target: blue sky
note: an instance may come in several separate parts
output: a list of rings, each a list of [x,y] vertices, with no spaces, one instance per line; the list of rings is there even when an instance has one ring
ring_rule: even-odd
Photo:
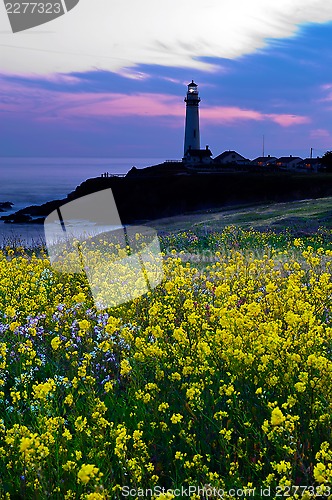
[[[98,24],[105,16],[109,3],[91,19],[83,12],[88,8],[86,0],[81,0],[78,6],[65,16],[46,25],[18,34],[10,33],[5,12],[0,11],[0,57],[3,62],[0,78],[0,116],[1,156],[83,156],[181,158],[183,146],[186,84],[195,79],[200,91],[201,146],[209,145],[214,155],[228,149],[234,149],[251,159],[261,154],[264,134],[266,154],[308,156],[311,146],[316,157],[332,147],[332,9],[318,0],[291,1],[280,0],[278,9],[273,1],[252,0],[253,11],[244,12],[239,18],[225,3],[207,2],[208,11],[197,3],[197,9],[203,9],[192,18],[192,25],[181,31],[181,11],[176,22],[169,18],[168,29],[158,31],[159,13],[149,0],[142,0],[138,23],[122,18],[117,32],[114,16],[110,14],[115,32],[110,34],[107,23],[97,31]],[[206,25],[215,13],[228,18],[227,30],[220,21],[197,31],[200,18]],[[155,12],[157,27],[147,25],[144,36],[136,25],[142,21],[144,30],[145,14]],[[244,7],[242,0],[234,0],[234,4]],[[90,21],[92,31],[87,35],[86,27]],[[219,25],[221,31],[209,33]]]

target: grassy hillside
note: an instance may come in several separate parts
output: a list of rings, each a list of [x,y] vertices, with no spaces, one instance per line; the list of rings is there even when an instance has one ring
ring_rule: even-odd
[[[200,229],[208,231],[218,231],[229,225],[235,225],[244,228],[252,227],[258,230],[272,230],[278,232],[289,230],[295,235],[312,234],[316,232],[319,227],[332,228],[332,197],[325,198],[314,199],[280,203],[260,204],[251,204],[217,210],[200,211],[193,214],[187,214],[166,218],[159,219],[150,223],[151,226],[160,231],[179,231],[191,229]]]

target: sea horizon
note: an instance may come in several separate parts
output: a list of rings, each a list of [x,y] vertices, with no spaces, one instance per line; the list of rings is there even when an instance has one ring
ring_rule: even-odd
[[[139,169],[165,161],[163,158],[115,158],[93,157],[89,158],[73,157],[0,157],[0,174],[2,182],[0,184],[0,202],[11,201],[14,205],[12,211],[16,211],[29,205],[42,203],[65,196],[83,182],[89,178],[97,177],[106,172],[110,174],[125,174],[134,166]]]
[[[89,178],[99,177],[102,173],[117,174],[125,174],[134,166],[138,169],[163,162],[166,158],[142,158],[82,157],[0,157],[0,202],[13,202],[13,208],[5,212],[0,212],[0,215],[6,215],[31,205],[39,205],[52,200],[63,199],[79,185]],[[44,235],[43,224],[6,224],[0,220],[0,244],[9,239],[22,238],[25,243]]]

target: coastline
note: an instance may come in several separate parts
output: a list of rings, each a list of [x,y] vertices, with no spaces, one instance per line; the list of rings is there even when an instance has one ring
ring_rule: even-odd
[[[124,177],[98,177],[87,179],[78,186],[64,198],[50,201],[41,205],[32,205],[9,215],[2,215],[1,220],[16,223],[42,224],[45,217],[58,207],[77,198],[105,189],[111,188],[123,224],[142,222],[204,210],[223,209],[229,207],[248,204],[280,203],[306,199],[314,199],[332,196],[332,174],[323,173],[311,175],[287,172],[261,172],[231,173],[202,175],[198,174],[189,175],[173,164],[173,172],[166,172],[160,176],[160,166],[130,172]]]
[[[204,236],[212,232],[221,232],[225,227],[234,226],[244,229],[254,229],[259,231],[288,232],[297,237],[312,235],[319,231],[332,231],[332,197],[325,198],[309,199],[276,203],[259,204],[259,203],[242,204],[206,210],[202,210],[165,217],[148,221],[149,226],[155,229],[160,236],[167,234],[185,232],[193,232]],[[5,246],[6,242],[12,246],[38,246],[45,244],[44,227],[40,224],[5,224],[0,222],[0,246]]]

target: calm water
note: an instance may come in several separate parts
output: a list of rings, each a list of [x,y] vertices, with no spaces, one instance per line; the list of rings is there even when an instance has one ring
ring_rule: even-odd
[[[86,179],[99,176],[104,172],[124,174],[134,166],[138,168],[160,163],[165,160],[158,158],[92,158],[0,158],[0,201],[10,201],[14,203],[13,212],[30,205],[38,205],[50,200],[63,198],[77,186]],[[0,243],[9,238],[21,238],[25,241],[40,238],[43,234],[43,227],[39,225],[17,225],[5,224],[0,221]],[[6,215],[5,211],[0,215]]]

